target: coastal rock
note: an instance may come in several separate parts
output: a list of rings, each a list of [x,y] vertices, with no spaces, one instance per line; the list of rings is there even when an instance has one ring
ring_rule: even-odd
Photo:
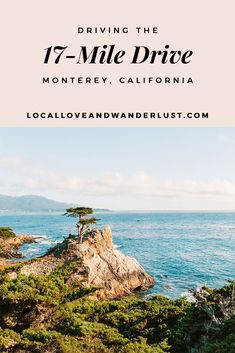
[[[33,236],[27,235],[17,235],[17,236],[5,239],[0,237],[0,265],[4,264],[6,259],[17,258],[21,258],[22,254],[18,251],[23,244],[28,243],[36,243],[36,241]]]
[[[116,249],[112,241],[112,233],[110,227],[107,227],[103,230],[96,230],[80,245],[74,238],[62,243],[51,250],[47,255],[35,260],[24,264],[20,271],[22,274],[29,275],[51,274],[61,264],[68,264],[73,261],[76,265],[73,273],[68,280],[70,284],[79,280],[83,280],[85,286],[98,288],[91,297],[98,299],[110,299],[119,297],[128,294],[132,291],[137,290],[145,290],[152,286],[154,282],[153,278],[147,274],[137,261],[133,258],[125,255]]]

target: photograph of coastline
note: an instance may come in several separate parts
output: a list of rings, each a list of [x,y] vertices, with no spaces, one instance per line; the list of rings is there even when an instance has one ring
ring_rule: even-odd
[[[0,351],[5,352],[120,353],[168,353],[207,352],[234,353],[235,264],[235,129],[225,128],[0,128],[0,271]]]

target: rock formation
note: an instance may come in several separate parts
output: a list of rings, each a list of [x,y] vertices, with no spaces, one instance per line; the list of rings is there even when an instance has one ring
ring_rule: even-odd
[[[110,227],[107,227],[103,230],[95,230],[92,236],[87,237],[81,245],[75,239],[70,238],[66,240],[52,249],[44,256],[35,260],[27,261],[22,265],[20,272],[25,275],[35,274],[36,275],[53,273],[58,266],[75,262],[75,269],[67,282],[71,283],[75,281],[83,280],[86,287],[96,287],[97,289],[91,297],[98,299],[107,299],[116,298],[129,293],[135,290],[144,290],[152,286],[154,282],[153,278],[149,276],[134,258],[125,255],[116,249],[112,241],[112,233]]]
[[[16,235],[18,236],[8,238],[6,239],[0,237],[0,265],[4,264],[6,259],[16,258],[20,258],[23,256],[22,255],[19,251],[20,247],[25,243],[35,243],[36,241],[32,236],[28,235]]]

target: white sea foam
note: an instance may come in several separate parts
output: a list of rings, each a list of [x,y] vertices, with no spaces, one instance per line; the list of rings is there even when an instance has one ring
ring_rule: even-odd
[[[48,238],[47,235],[43,234],[44,235],[38,234],[30,234],[31,236],[37,239],[47,239]]]
[[[48,239],[48,240],[39,241],[38,243],[42,245],[47,245],[56,244],[60,242],[58,241],[53,241]]]
[[[195,302],[195,298],[194,297],[190,291],[186,291],[182,293],[181,296],[182,298],[186,298],[189,302]]]
[[[122,245],[118,245],[114,244],[114,248],[117,249],[122,247]]]
[[[26,250],[25,253],[27,253],[27,254],[39,252],[41,250],[38,248],[30,248]]]

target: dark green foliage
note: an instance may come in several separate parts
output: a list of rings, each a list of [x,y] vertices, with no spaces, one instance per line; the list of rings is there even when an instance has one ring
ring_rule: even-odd
[[[67,281],[76,266],[76,262],[72,262],[68,265],[59,267],[50,275],[34,275],[26,276],[19,273],[16,279],[10,280],[8,274],[3,274],[0,278],[0,308],[5,305],[17,305],[17,303],[31,305],[35,304],[54,305],[58,305],[67,301],[73,300],[78,298],[93,291],[93,288],[84,288],[81,282],[75,282],[68,286]]]
[[[94,217],[89,217],[91,218],[84,218],[80,220],[80,224],[84,225],[95,224],[97,223],[98,219]]]
[[[93,217],[87,218],[87,216],[93,214],[93,209],[88,207],[78,207],[74,208],[70,208],[66,210],[65,216],[78,218],[78,224],[83,225],[96,224],[98,220],[97,218]]]
[[[10,227],[0,227],[0,237],[4,239],[10,238],[14,238],[16,235]]]
[[[78,218],[78,221],[76,225],[78,230],[78,235],[79,243],[82,243],[84,234],[86,231],[88,234],[89,230],[89,226],[93,224],[95,224],[100,220],[95,217],[91,217],[89,218],[86,216],[93,214],[93,209],[88,207],[77,207],[75,208],[68,208],[66,211],[65,216]]]
[[[65,214],[64,214],[65,216],[74,217],[76,218],[77,217],[81,218],[82,217],[89,215],[93,213],[93,209],[88,207],[77,207],[75,208],[69,208],[67,209]]]
[[[231,353],[235,351],[235,315],[230,315],[226,319],[220,306],[223,301],[228,302],[232,292],[232,284],[219,290],[206,290],[207,295],[206,299],[208,307],[213,309],[216,314],[220,319],[217,323],[213,323],[202,305],[190,303],[184,299],[170,300],[161,296],[156,296],[149,301],[144,300],[132,295],[116,300],[93,301],[86,296],[96,289],[85,288],[82,282],[75,282],[71,284],[68,280],[76,268],[76,263],[72,261],[71,265],[58,267],[52,275],[31,276],[27,277],[19,274],[20,267],[12,268],[0,273],[0,352],[15,353],[35,352],[88,353],[188,353],[193,351],[197,353]],[[17,278],[13,279],[8,278],[11,271],[18,273]]]

